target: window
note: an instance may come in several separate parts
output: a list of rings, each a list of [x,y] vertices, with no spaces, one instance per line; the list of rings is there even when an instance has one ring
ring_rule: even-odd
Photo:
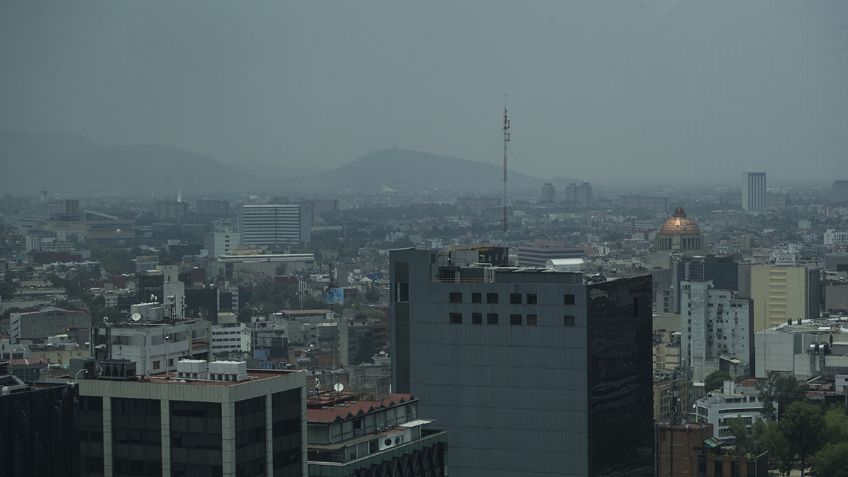
[[[537,326],[537,315],[535,314],[528,314],[527,317],[527,326]]]
[[[450,324],[462,324],[462,314],[460,313],[449,313],[449,320]]]
[[[158,360],[153,362],[153,369],[160,369],[160,360],[159,362]]]
[[[490,325],[497,325],[499,322],[499,317],[497,313],[488,313],[487,316],[487,323]]]
[[[482,313],[472,313],[472,324],[477,325],[481,325],[482,323]]]
[[[474,304],[478,304],[482,303],[482,293],[478,292],[473,292],[471,296],[471,302]]]
[[[519,293],[511,293],[510,296],[510,304],[522,304],[522,295]]]
[[[510,324],[513,325],[522,325],[522,315],[520,314],[511,314],[510,317]]]
[[[462,303],[462,293],[460,292],[452,292],[450,293],[449,294],[449,302],[452,303]]]
[[[409,302],[409,284],[407,283],[398,282],[397,285],[396,292],[397,302]]]
[[[492,304],[497,304],[499,300],[498,295],[498,293],[487,293],[487,303]]]
[[[575,303],[575,295],[573,294],[565,294],[564,297],[564,305],[568,306],[569,305],[574,305]]]
[[[569,327],[571,327],[575,326],[575,316],[571,315],[564,315],[563,320],[563,325]]]
[[[537,303],[537,295],[534,293],[528,293],[526,297],[526,304],[531,305],[536,305]]]

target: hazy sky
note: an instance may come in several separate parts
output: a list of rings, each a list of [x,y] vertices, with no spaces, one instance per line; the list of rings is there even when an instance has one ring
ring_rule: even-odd
[[[513,127],[511,165],[516,169],[539,177],[564,175],[598,181],[618,181],[696,177],[740,179],[743,170],[766,170],[772,179],[829,180],[848,177],[848,8],[847,1],[529,1],[248,1],[5,1],[0,4],[0,128],[78,133],[103,144],[159,143],[180,147],[232,162],[255,161],[327,167],[347,162],[368,151],[396,146],[499,164],[503,95],[508,94]]]

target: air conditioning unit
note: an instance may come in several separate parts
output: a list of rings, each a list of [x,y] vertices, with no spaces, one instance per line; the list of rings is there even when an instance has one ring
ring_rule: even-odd
[[[388,433],[380,437],[378,441],[378,449],[383,450],[398,446],[411,441],[411,433],[408,429],[404,431],[400,431]]]

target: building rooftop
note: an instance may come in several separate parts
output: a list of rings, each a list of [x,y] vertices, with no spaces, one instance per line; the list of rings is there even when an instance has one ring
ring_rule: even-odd
[[[118,381],[128,383],[147,384],[170,385],[206,386],[225,387],[237,386],[263,380],[272,379],[278,377],[297,373],[297,371],[275,370],[262,370],[252,369],[247,371],[248,379],[241,381],[231,381],[203,380],[197,379],[187,380],[178,378],[176,372],[170,372],[166,375],[165,373],[160,374],[123,379],[113,379],[101,377],[95,379],[99,381]]]
[[[388,396],[382,400],[377,401],[367,400],[356,401],[327,398],[323,398],[324,395],[308,399],[307,421],[317,423],[328,423],[345,420],[354,417],[375,411],[399,405],[411,401],[415,399],[412,394],[405,394],[395,393]],[[345,396],[353,398],[349,394]]]

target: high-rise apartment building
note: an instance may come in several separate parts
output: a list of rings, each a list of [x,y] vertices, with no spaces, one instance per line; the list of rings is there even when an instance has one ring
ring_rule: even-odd
[[[682,327],[681,350],[683,364],[692,369],[692,378],[696,381],[702,381],[708,375],[719,368],[719,357],[734,358],[749,366],[752,360],[753,342],[753,311],[749,300],[736,298],[734,291],[714,288],[711,281],[683,281],[680,286],[681,290],[681,317],[686,325]]]
[[[552,183],[544,183],[541,189],[540,193],[539,202],[545,204],[550,204],[554,202],[556,197],[556,193],[555,188]]]
[[[450,434],[450,472],[467,477],[531,475],[584,476],[618,475],[623,476],[651,475],[653,465],[651,276],[595,281],[579,273],[482,265],[455,265],[452,260],[452,252],[404,249],[390,251],[393,381],[395,392],[411,393],[420,399],[419,413],[434,419]]]
[[[211,362],[192,360],[179,362],[177,373],[138,378],[131,363],[108,361],[101,364],[104,372],[94,379],[80,379],[79,384],[79,411],[81,475],[110,477],[127,476],[232,476],[239,475],[298,476],[306,475],[306,425],[305,374],[281,371],[247,370],[244,362]]]
[[[680,284],[684,281],[712,281],[714,288],[733,291],[739,291],[739,278],[738,263],[730,256],[698,255],[692,256],[682,255],[671,257],[671,272],[673,309],[675,313],[680,313]]]
[[[811,269],[798,265],[756,265],[751,268],[751,296],[754,306],[754,332],[786,323],[790,320],[819,318],[821,305],[821,290],[818,269]]]
[[[746,211],[759,211],[763,210],[767,207],[766,182],[766,172],[746,172],[744,176],[742,196],[742,208]]]
[[[241,235],[241,244],[250,245],[273,247],[309,242],[311,234],[311,211],[305,213],[300,205],[292,204],[267,204],[265,205],[243,205],[239,218],[239,228]]]

